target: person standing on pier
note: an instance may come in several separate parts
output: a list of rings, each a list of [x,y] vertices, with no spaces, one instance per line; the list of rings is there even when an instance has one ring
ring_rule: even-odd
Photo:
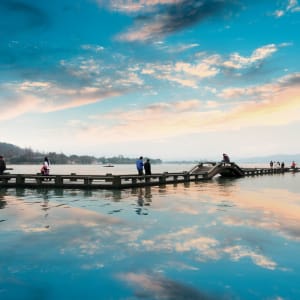
[[[270,168],[273,169],[273,161],[271,160],[269,164],[270,164]]]
[[[3,174],[6,169],[6,164],[4,159],[3,156],[0,156],[0,175],[4,175]]]
[[[145,163],[144,164],[145,175],[151,175],[151,168],[150,159],[147,159]]]
[[[144,168],[143,158],[141,155],[138,160],[136,162],[136,166],[138,173],[138,175],[143,175],[143,166]]]

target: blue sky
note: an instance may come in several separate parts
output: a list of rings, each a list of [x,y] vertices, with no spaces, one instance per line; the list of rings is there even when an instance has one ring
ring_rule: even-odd
[[[300,153],[300,74],[299,47],[300,3],[295,0],[271,1],[259,0],[105,0],[57,0],[47,1],[25,0],[0,0],[0,115],[1,141],[36,150],[100,156],[123,155],[133,157],[142,155],[166,160],[179,159],[208,159],[219,157],[224,151],[237,158],[274,154]]]

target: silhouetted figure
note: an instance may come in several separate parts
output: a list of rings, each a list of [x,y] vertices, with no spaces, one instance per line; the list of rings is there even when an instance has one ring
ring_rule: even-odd
[[[230,159],[228,155],[224,153],[223,154],[223,162],[226,163],[230,163]]]
[[[295,161],[292,161],[291,168],[294,169],[296,168],[296,165]]]
[[[271,160],[269,164],[271,169],[273,168],[273,161]]]
[[[6,164],[4,159],[3,156],[0,156],[0,175],[4,175],[3,174],[6,169]]]
[[[145,163],[144,164],[145,175],[151,175],[151,166],[150,159],[147,159]]]

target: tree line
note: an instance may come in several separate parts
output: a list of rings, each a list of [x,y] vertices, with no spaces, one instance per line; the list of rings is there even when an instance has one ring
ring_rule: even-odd
[[[45,155],[49,158],[52,164],[116,164],[132,164],[136,162],[136,158],[125,157],[121,155],[109,157],[97,157],[86,155],[77,155],[73,154],[68,156],[62,153],[51,152],[45,153],[37,151],[34,151],[30,148],[21,148],[12,144],[4,143],[0,142],[0,155],[4,156],[7,163],[12,164],[39,164],[43,162]],[[151,162],[154,164],[163,162],[159,159],[155,159],[151,158]]]

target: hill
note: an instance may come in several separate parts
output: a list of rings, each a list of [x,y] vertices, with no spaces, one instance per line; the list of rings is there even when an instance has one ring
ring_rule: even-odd
[[[97,158],[93,156],[83,155],[72,155],[68,156],[62,153],[50,152],[46,153],[35,151],[29,148],[21,148],[12,144],[0,142],[0,155],[4,156],[7,163],[12,164],[39,164],[43,162],[45,156],[48,156],[50,159],[52,164],[97,164],[95,163],[104,164],[110,163],[113,164],[134,164],[137,158],[130,158],[122,156],[122,155],[110,157],[99,157]],[[151,162],[154,164],[163,162],[159,159],[155,159],[151,158]]]

